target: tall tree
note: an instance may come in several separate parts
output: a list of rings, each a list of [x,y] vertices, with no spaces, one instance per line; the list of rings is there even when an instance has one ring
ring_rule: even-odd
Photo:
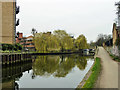
[[[104,45],[102,44],[110,40],[111,38],[112,40],[112,36],[110,35],[103,34],[99,34],[97,38],[96,44],[99,46],[100,46]]]
[[[87,40],[84,35],[79,35],[79,37],[75,40],[75,44],[78,49],[81,50],[79,49],[84,49],[88,48]]]
[[[66,49],[72,49],[73,47],[73,40],[70,36],[70,35],[65,32],[67,31],[61,30],[56,30],[55,29],[54,34],[57,39],[59,43],[60,49],[61,47],[61,51],[65,50]]]

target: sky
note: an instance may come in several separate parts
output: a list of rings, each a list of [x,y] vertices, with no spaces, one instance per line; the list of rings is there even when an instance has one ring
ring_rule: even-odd
[[[117,17],[115,13],[116,13],[116,9],[115,2],[117,2],[120,0],[17,0],[17,5],[21,6],[20,7],[20,13],[16,15],[18,16],[16,17],[20,19],[20,24],[16,29],[18,30],[16,31],[23,32],[25,37],[31,35],[31,31],[33,27],[34,28],[39,32],[45,32],[49,31],[53,32],[55,30],[64,30],[68,33],[75,36],[75,38],[79,36],[80,34],[84,34],[88,41],[88,42],[92,41],[96,41],[98,34],[112,34],[112,29],[114,21],[115,23],[115,18]]]

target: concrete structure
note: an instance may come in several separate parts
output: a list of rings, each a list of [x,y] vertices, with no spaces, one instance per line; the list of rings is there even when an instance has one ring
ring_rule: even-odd
[[[119,37],[120,39],[120,27],[118,25],[118,28],[114,22],[113,27],[113,32],[112,30],[113,36],[113,46],[115,46],[116,41]]]
[[[19,18],[16,23],[16,14],[20,13],[19,12],[19,7],[17,7],[16,2],[16,0],[0,0],[0,28],[1,26],[0,31],[0,43],[14,44],[15,42],[16,30],[16,26],[20,25],[19,24]]]

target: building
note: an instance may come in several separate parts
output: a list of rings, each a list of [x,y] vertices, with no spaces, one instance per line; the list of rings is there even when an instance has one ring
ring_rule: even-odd
[[[117,26],[114,22],[113,27],[113,32],[112,30],[113,36],[113,45],[115,46],[116,41],[119,37],[120,39],[120,26]]]
[[[16,5],[16,0],[0,0],[0,43],[14,44],[15,43],[16,31],[16,26],[20,25],[19,24],[19,19],[16,19],[16,14],[20,13],[19,12],[19,6]]]
[[[18,33],[20,32],[17,33],[18,37],[16,39],[16,43],[18,43],[22,45],[25,51],[26,50],[35,50],[35,47],[33,41],[33,36],[23,37],[23,33]]]

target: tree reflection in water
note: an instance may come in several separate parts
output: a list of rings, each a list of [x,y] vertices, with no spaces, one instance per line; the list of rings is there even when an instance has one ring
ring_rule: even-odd
[[[33,72],[32,77],[34,77],[33,80],[35,77],[36,76],[48,76],[53,75],[55,77],[65,77],[69,72],[70,74],[70,72],[76,65],[80,70],[84,70],[87,64],[87,57],[85,57],[78,55],[69,55],[65,56],[67,55],[64,55],[60,56],[38,56],[33,64]],[[89,56],[88,58],[90,58]]]

